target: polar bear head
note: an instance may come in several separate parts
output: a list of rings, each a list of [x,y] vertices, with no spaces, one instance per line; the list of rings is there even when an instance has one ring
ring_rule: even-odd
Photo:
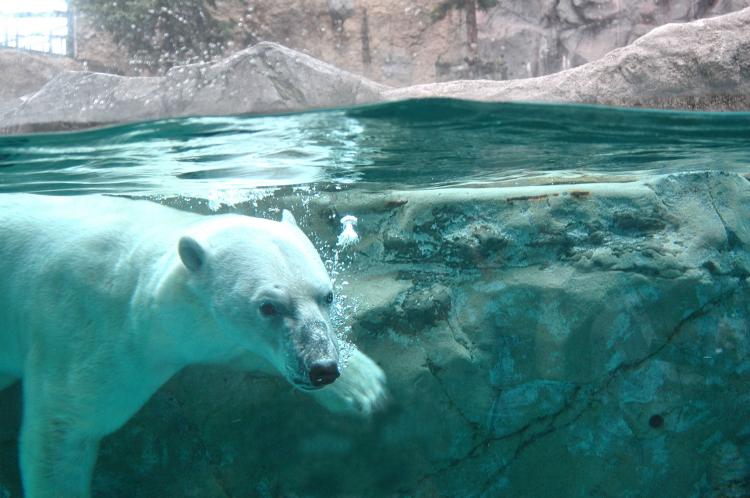
[[[187,274],[188,285],[199,302],[206,310],[207,330],[217,330],[222,339],[265,358],[296,387],[306,390],[315,389],[334,382],[339,375],[339,360],[337,340],[331,329],[329,314],[333,299],[332,283],[316,249],[298,227],[291,213],[284,211],[280,222],[237,215],[211,216],[194,226],[178,242],[178,254]]]

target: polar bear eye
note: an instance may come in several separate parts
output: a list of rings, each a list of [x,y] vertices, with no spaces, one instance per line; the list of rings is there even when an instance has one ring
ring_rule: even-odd
[[[325,300],[325,302],[328,304],[332,304],[333,300],[333,296],[334,297],[332,292],[330,292],[326,295]]]
[[[263,303],[260,307],[260,311],[262,315],[267,316],[273,316],[277,314],[277,310],[275,306],[271,303],[265,302],[267,303]]]

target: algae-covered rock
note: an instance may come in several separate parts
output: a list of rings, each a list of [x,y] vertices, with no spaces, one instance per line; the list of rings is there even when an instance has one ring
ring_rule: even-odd
[[[342,275],[348,300],[357,302],[351,338],[380,363],[389,377],[392,403],[370,421],[334,418],[279,381],[195,369],[174,380],[105,450],[97,483],[119,476],[143,482],[144,496],[154,496],[166,474],[201,486],[218,481],[228,495],[343,496],[731,496],[749,493],[747,464],[750,405],[750,259],[750,182],[735,174],[699,173],[646,178],[632,183],[489,189],[453,189],[394,192],[384,197],[329,193],[307,203],[305,228],[333,246],[338,229],[329,219],[331,210],[356,214],[362,237]],[[206,453],[142,471],[144,443],[158,433],[162,452],[190,451],[191,437],[201,441]],[[155,408],[174,396],[173,417]],[[295,204],[295,198],[278,198],[270,203]],[[188,428],[185,437],[176,431],[181,424]]]
[[[390,403],[369,420],[332,416],[282,380],[207,367],[188,369],[168,383],[131,422],[103,443],[93,485],[99,496],[348,496],[475,497],[508,496],[714,497],[750,495],[750,182],[741,175],[718,173],[684,173],[629,182],[529,187],[403,191],[369,195],[356,190],[323,192],[311,199],[301,199],[293,193],[238,207],[240,213],[263,214],[288,206],[330,259],[339,228],[330,213],[351,213],[359,218],[360,244],[338,253],[337,278],[344,323],[351,326],[350,339],[382,366],[389,380]],[[2,394],[2,404],[17,403],[18,390]]]

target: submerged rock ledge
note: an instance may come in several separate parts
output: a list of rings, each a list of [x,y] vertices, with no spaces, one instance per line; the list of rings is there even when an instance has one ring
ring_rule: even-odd
[[[232,497],[264,484],[281,496],[588,496],[603,488],[612,496],[662,496],[665,488],[674,496],[737,496],[750,494],[748,475],[750,399],[750,181],[736,174],[696,173],[645,178],[631,183],[393,192],[369,195],[341,192],[322,193],[303,203],[299,196],[277,196],[253,211],[292,206],[306,231],[332,247],[339,230],[337,218],[348,213],[358,216],[361,241],[341,279],[350,282],[343,290],[357,306],[353,318],[353,341],[380,363],[389,376],[392,404],[370,423],[333,418],[280,381],[240,378],[223,371],[195,369],[174,380],[106,449],[98,484],[105,495],[116,494],[106,484],[127,469],[125,483],[152,479],[153,490],[168,482],[177,496],[187,489],[205,489],[201,496],[225,496],[209,488],[219,481]],[[168,459],[153,463],[148,476],[139,473],[148,452],[178,455],[186,441],[200,465]],[[313,457],[322,451],[337,464]]]
[[[750,231],[750,181],[739,174],[689,173],[646,177],[631,182],[505,188],[396,191],[379,194],[331,190],[305,199],[291,191],[236,207],[242,212],[267,216],[289,206],[319,246],[333,247],[339,230],[337,218],[350,213],[358,216],[361,239],[338,281],[345,284],[353,341],[380,363],[390,379],[391,405],[369,422],[333,417],[282,381],[212,368],[192,368],[170,381],[126,427],[103,443],[94,485],[100,496],[401,496],[591,496],[606,490],[607,496],[681,496],[750,496]],[[18,399],[13,392],[1,395],[0,406],[16,405],[0,424],[2,461],[12,462]],[[14,481],[0,470],[0,482],[10,490]]]
[[[274,43],[263,42],[218,62],[174,67],[165,77],[127,77],[108,74],[73,71],[60,73],[35,93],[17,98],[18,81],[13,80],[14,93],[0,101],[0,133],[21,133],[75,129],[134,121],[193,115],[218,115],[252,113],[274,113],[343,106],[411,98],[448,97],[489,101],[526,101],[567,102],[709,110],[750,110],[750,7],[731,14],[683,24],[669,24],[655,29],[628,46],[615,50],[598,60],[573,69],[542,77],[505,81],[465,80],[392,89]],[[8,80],[11,70],[0,81]]]

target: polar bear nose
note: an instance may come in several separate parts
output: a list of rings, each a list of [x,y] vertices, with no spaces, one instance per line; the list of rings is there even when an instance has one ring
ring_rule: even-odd
[[[313,363],[310,368],[309,377],[313,386],[318,387],[333,383],[340,375],[338,368],[337,362],[333,360],[320,360]]]

